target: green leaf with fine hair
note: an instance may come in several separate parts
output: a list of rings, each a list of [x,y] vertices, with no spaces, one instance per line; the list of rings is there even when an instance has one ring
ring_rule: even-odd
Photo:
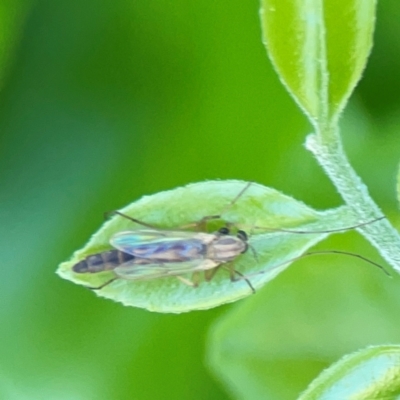
[[[263,36],[269,55],[284,85],[305,112],[314,125],[327,122],[339,116],[355,86],[361,77],[371,50],[375,19],[376,0],[311,0],[303,1],[281,0],[262,0],[261,17]]]
[[[299,397],[299,400],[332,400],[337,399],[368,400],[375,399],[396,400],[400,398],[400,345],[384,345],[370,347],[344,357],[326,370],[312,382],[308,389]]]
[[[346,207],[320,212],[314,210],[300,202],[273,189],[253,183],[237,198],[246,186],[247,182],[230,180],[232,181],[211,181],[194,184],[144,197],[122,209],[121,212],[158,228],[176,230],[182,226],[200,221],[203,217],[222,214],[221,219],[208,222],[207,231],[214,232],[229,222],[233,227],[248,231],[250,248],[246,253],[238,256],[234,261],[234,269],[248,277],[256,290],[287,268],[290,259],[300,256],[307,249],[327,236],[327,232],[321,233],[302,234],[272,231],[269,229],[306,229],[312,232],[347,227],[355,224],[354,218]],[[95,293],[130,306],[145,308],[152,311],[177,313],[199,309],[206,309],[237,300],[252,294],[250,287],[243,279],[232,283],[226,270],[217,271],[211,282],[201,282],[197,289],[184,284],[173,277],[141,281],[116,280]],[[57,273],[64,278],[85,286],[96,287],[114,277],[113,271],[94,273],[75,273],[72,269],[74,265],[88,256],[111,249],[110,238],[117,232],[144,228],[121,216],[115,216],[104,224],[83,248],[75,252],[70,260],[60,265]],[[236,197],[237,199],[231,207],[230,204]]]

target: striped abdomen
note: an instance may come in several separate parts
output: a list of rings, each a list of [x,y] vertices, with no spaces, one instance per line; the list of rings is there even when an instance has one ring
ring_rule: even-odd
[[[95,273],[103,271],[112,270],[124,263],[132,260],[136,257],[118,250],[110,250],[104,252],[98,253],[87,257],[73,266],[72,269],[75,273]]]

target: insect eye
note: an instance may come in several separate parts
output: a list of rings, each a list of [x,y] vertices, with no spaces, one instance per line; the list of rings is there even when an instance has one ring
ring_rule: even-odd
[[[247,241],[248,239],[248,235],[246,234],[247,233],[241,230],[238,230],[237,235],[238,238],[244,241]]]
[[[220,228],[218,232],[223,235],[229,235],[230,232],[228,228],[227,227],[224,227]]]

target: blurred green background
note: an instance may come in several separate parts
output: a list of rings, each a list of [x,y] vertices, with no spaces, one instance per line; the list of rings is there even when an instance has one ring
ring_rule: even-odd
[[[85,242],[103,221],[103,212],[121,207],[141,196],[197,181],[230,178],[255,181],[272,186],[319,209],[340,205],[340,198],[302,144],[311,128],[282,86],[272,69],[261,41],[257,1],[181,1],[72,0],[67,2],[2,0],[0,4],[0,69],[1,82],[0,105],[0,228],[1,258],[0,399],[207,399],[252,398],[293,399],[322,369],[345,354],[370,344],[400,343],[400,283],[363,263],[331,256],[298,262],[256,295],[237,304],[183,315],[159,315],[115,304],[56,276],[55,268]],[[398,217],[395,187],[400,145],[400,56],[400,11],[397,0],[379,2],[375,48],[364,76],[342,121],[344,141],[351,161],[368,185],[374,198],[393,221]],[[375,251],[354,233],[348,233],[318,246],[348,250],[379,260]]]

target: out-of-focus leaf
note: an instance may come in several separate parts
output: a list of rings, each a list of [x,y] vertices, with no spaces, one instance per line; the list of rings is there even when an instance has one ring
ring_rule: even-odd
[[[339,115],[360,78],[372,46],[372,41],[375,19],[376,0],[318,0],[302,1],[280,0],[262,0],[261,16],[264,40],[273,63],[283,83],[314,124],[323,123]]]
[[[5,68],[7,68],[13,53],[13,51],[21,35],[22,26],[24,21],[27,10],[31,2],[27,0],[2,0],[0,3],[0,74],[0,89],[4,76]]]
[[[249,240],[250,249],[234,261],[235,269],[249,278],[256,290],[290,265],[289,260],[300,255],[311,246],[326,237],[328,233],[301,234],[282,232],[271,232],[268,228],[292,228],[307,224],[307,232],[324,231],[353,225],[355,221],[344,207],[324,212],[318,212],[295,200],[275,190],[253,183],[238,197],[248,183],[240,181],[208,181],[144,197],[121,210],[125,214],[162,229],[172,229],[199,221],[206,216],[223,214],[220,222],[209,222],[208,231],[213,232],[228,222],[239,228],[249,232],[254,231]],[[206,309],[242,298],[253,293],[245,280],[231,282],[227,271],[219,271],[210,283],[202,283],[196,289],[183,284],[173,277],[143,281],[130,281],[119,279],[95,292],[102,296],[111,298],[124,304],[161,312],[182,312],[197,309]],[[144,228],[120,216],[116,216],[104,224],[83,249],[76,251],[71,260],[59,266],[58,274],[62,277],[87,286],[96,287],[107,281],[114,276],[113,272],[79,274],[72,271],[74,265],[88,256],[111,249],[110,238],[117,232]],[[236,198],[232,207],[228,205]]]
[[[341,399],[364,400],[378,399],[393,400],[399,399],[400,395],[400,346],[396,345],[387,345],[385,346],[376,346],[365,349],[344,357],[326,370],[317,378],[313,381],[309,387],[299,398],[299,400],[332,400]]]
[[[397,179],[397,183],[396,188],[397,198],[400,203],[400,167],[398,170]]]
[[[266,287],[222,317],[212,329],[209,342],[208,359],[211,367],[215,374],[237,398],[243,398],[247,400],[266,399],[290,400],[298,397],[315,377],[343,355],[369,345],[384,343],[395,343],[400,336],[400,329],[397,316],[400,299],[398,288],[398,278],[392,279],[362,263],[346,258],[324,256],[299,262]]]

